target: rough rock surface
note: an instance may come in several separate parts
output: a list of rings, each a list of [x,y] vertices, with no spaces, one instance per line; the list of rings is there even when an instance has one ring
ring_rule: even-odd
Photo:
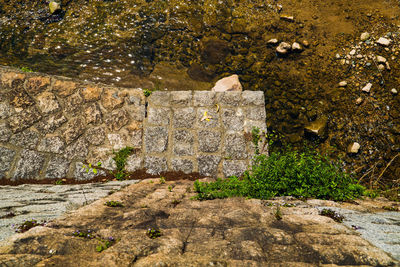
[[[329,201],[311,200],[306,202],[281,198],[271,201],[237,198],[208,201],[198,201],[190,200],[193,183],[188,181],[169,182],[162,184],[157,181],[146,180],[91,204],[52,222],[44,227],[37,227],[23,234],[18,234],[0,244],[0,265],[9,266],[186,266],[351,266],[359,265],[378,266],[395,266],[398,262],[382,250],[373,246],[361,237],[357,231],[342,224],[337,223],[330,218],[319,215],[319,206],[335,206],[339,204]],[[98,237],[104,239],[112,237],[118,241],[114,245],[100,253],[95,251],[100,242],[98,238],[88,239],[72,236],[75,230],[91,230]],[[374,210],[360,200],[360,205],[342,204],[346,209],[363,210]],[[160,238],[150,239],[145,232],[150,228],[158,228],[162,234]],[[121,201],[125,207],[108,207],[104,205],[105,200]],[[282,220],[277,220],[275,216],[277,204],[281,204]],[[376,200],[372,205],[380,205]],[[293,205],[284,207],[284,203]]]
[[[226,77],[217,81],[215,85],[211,90],[216,92],[235,91],[242,91],[242,86],[239,80],[239,78],[237,74]]]

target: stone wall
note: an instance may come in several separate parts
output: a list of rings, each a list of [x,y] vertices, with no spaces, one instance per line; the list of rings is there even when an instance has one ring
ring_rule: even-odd
[[[58,179],[62,178],[89,179],[95,177],[93,172],[87,173],[82,166],[84,162],[94,163],[101,162],[104,168],[112,169],[116,167],[112,159],[113,151],[129,146],[137,149],[136,153],[127,159],[126,169],[131,172],[144,169],[150,174],[160,174],[166,171],[181,171],[185,173],[198,173],[205,176],[225,176],[241,174],[248,166],[253,150],[250,133],[253,125],[265,130],[264,93],[251,91],[218,93],[206,91],[156,91],[147,99],[140,88],[118,88],[36,73],[24,73],[12,68],[0,67],[0,177],[13,180],[24,179]],[[101,171],[97,175],[105,175]]]

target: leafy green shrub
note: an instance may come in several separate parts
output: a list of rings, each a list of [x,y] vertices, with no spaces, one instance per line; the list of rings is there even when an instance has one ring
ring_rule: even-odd
[[[361,196],[364,190],[364,187],[355,183],[354,179],[340,168],[337,164],[331,162],[326,158],[317,153],[309,152],[285,151],[287,152],[272,152],[269,157],[262,155],[256,155],[250,170],[244,173],[243,179],[232,177],[223,180],[219,179],[214,182],[208,183],[196,181],[194,185],[194,190],[199,194],[195,197],[200,200],[208,199],[223,198],[234,196],[241,196],[262,199],[269,199],[275,196],[291,196],[305,198],[312,198],[327,199],[341,201],[352,199]]]
[[[114,175],[117,180],[124,180],[127,176],[128,174],[126,170],[125,171],[125,166],[127,159],[134,151],[135,150],[131,147],[126,147],[116,152],[114,150],[114,155],[113,160],[115,161],[116,165],[116,170]]]
[[[107,201],[103,204],[106,206],[111,207],[124,207],[123,203],[118,201]]]
[[[162,234],[160,230],[156,228],[149,228],[146,233],[147,236],[152,239],[155,239],[161,236],[162,236]]]

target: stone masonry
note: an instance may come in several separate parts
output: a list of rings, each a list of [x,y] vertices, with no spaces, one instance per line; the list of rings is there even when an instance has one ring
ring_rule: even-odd
[[[266,131],[265,118],[264,94],[259,91],[229,92],[193,91],[156,91],[147,99],[140,88],[117,88],[104,85],[88,83],[67,78],[36,73],[25,73],[12,68],[0,67],[0,178],[15,180],[22,179],[64,178],[87,179],[93,178],[94,172],[85,173],[84,164],[102,162],[103,167],[111,170],[116,167],[112,159],[114,151],[129,146],[137,149],[136,153],[128,158],[126,169],[131,172],[145,169],[147,173],[157,175],[167,171],[178,171],[216,177],[239,175],[248,168],[254,149],[251,140],[251,132],[253,125]]]

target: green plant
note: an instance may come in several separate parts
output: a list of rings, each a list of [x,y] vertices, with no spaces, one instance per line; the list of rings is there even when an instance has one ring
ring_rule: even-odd
[[[21,67],[20,70],[24,72],[33,72],[33,70],[28,67]]]
[[[73,232],[73,236],[78,237],[89,239],[92,239],[96,237],[94,232],[90,230],[77,230]]]
[[[396,207],[392,206],[383,206],[382,209],[389,211],[398,211],[400,210]]]
[[[169,185],[168,188],[169,192],[172,192],[173,186]]]
[[[105,250],[110,247],[116,243],[116,240],[112,237],[108,237],[108,239],[105,239],[99,238],[99,243],[96,247],[96,251],[99,252],[101,252]]]
[[[58,180],[54,183],[57,185],[62,185],[63,184],[63,180],[61,179],[59,180]]]
[[[363,193],[364,196],[368,197],[373,199],[379,196],[380,195],[378,191],[377,190],[367,189],[369,190],[365,190]]]
[[[116,152],[114,150],[113,154],[114,154],[113,160],[115,161],[116,165],[116,169],[114,173],[114,177],[118,180],[125,180],[128,174],[126,170],[125,171],[125,166],[127,159],[134,151],[135,150],[131,147],[126,147]]]
[[[43,221],[40,222],[35,219],[31,219],[31,220],[24,221],[22,224],[18,225],[14,225],[15,229],[15,232],[19,233],[23,233],[34,227],[39,226],[45,226],[47,222]]]
[[[144,89],[143,92],[144,96],[149,97],[152,93],[152,91],[148,89]]]
[[[99,168],[103,165],[101,164],[103,163],[99,162],[95,165],[97,165],[97,167],[92,165],[93,164],[88,164],[88,166],[84,165],[82,165],[82,168],[85,169],[86,173],[89,173],[91,171],[96,175],[98,172],[98,168]]]
[[[341,223],[343,222],[344,216],[341,215],[334,211],[330,209],[323,209],[320,211],[320,215],[329,217],[331,218],[335,221]]]
[[[276,220],[282,220],[282,213],[280,207],[280,205],[277,205],[275,213],[275,216]]]
[[[160,237],[162,234],[160,230],[156,228],[149,228],[146,233],[146,234],[149,238],[154,239]]]
[[[106,206],[111,207],[122,207],[124,206],[122,202],[116,201],[107,201],[103,204]]]
[[[165,184],[166,180],[166,178],[162,176],[161,176],[159,180],[160,182],[160,184]]]

